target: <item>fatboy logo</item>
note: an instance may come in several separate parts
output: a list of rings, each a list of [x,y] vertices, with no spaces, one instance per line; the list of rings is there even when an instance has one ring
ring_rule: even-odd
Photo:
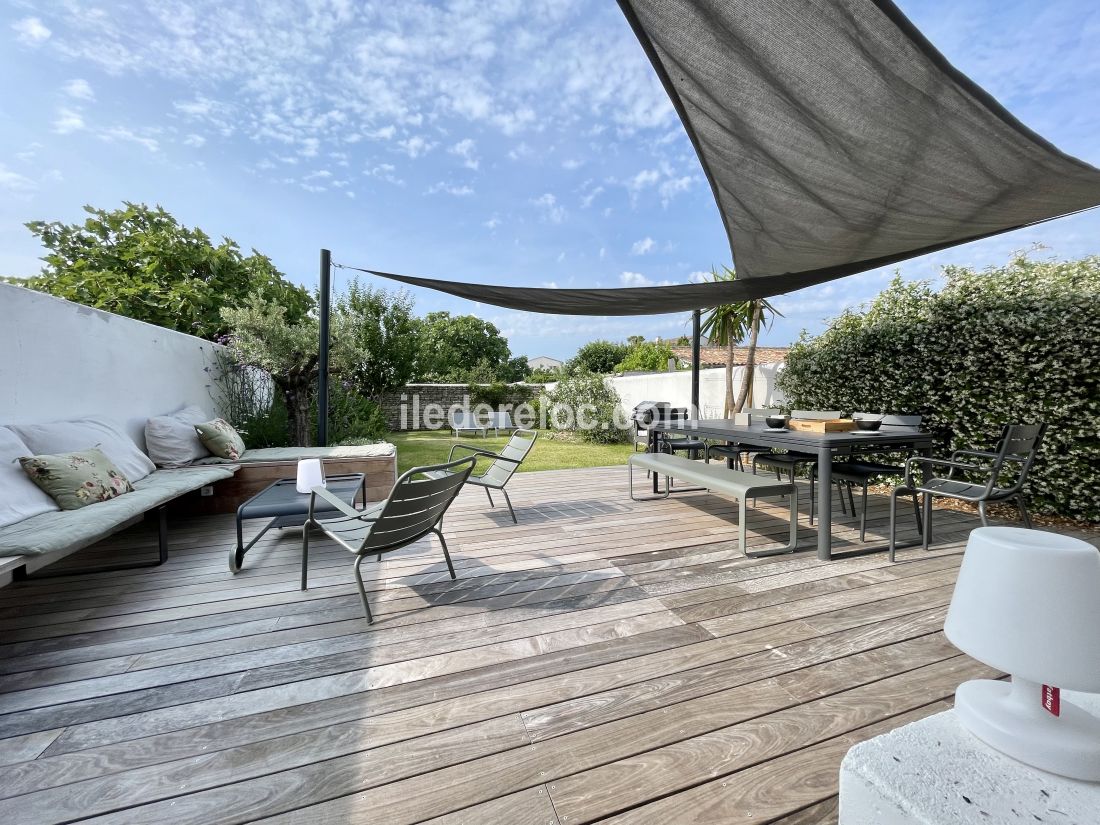
[[[1044,685],[1042,687],[1042,702],[1044,709],[1055,716],[1060,716],[1060,688]]]

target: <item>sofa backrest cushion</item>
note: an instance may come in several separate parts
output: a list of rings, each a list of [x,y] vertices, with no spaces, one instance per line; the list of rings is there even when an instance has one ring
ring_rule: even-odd
[[[32,455],[31,449],[8,427],[0,427],[0,527],[4,527],[43,513],[60,510],[58,505],[45,493],[29,479],[17,459]]]
[[[31,455],[70,453],[98,447],[130,482],[140,480],[155,470],[153,462],[119,426],[105,419],[90,417],[68,421],[61,421],[42,424],[28,424],[10,425],[10,429],[31,449]]]
[[[156,466],[166,468],[175,468],[187,466],[196,460],[211,455],[199,438],[194,425],[210,421],[210,416],[197,406],[189,406],[171,415],[158,416],[148,419],[145,429],[146,448],[149,456]]]
[[[109,500],[134,491],[133,486],[99,448],[93,448],[76,452],[23,458],[20,462],[28,477],[59,504],[62,510],[77,510],[89,505]]]

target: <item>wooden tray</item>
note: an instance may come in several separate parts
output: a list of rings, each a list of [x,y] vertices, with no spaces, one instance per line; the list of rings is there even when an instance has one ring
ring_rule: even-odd
[[[848,419],[814,420],[790,419],[787,426],[790,430],[796,431],[822,433],[833,432],[846,432],[855,430],[857,426],[854,420]]]

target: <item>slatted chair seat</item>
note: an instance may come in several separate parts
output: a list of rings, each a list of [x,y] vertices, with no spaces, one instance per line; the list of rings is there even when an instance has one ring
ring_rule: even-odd
[[[316,486],[311,492],[309,511],[303,530],[301,589],[308,589],[308,554],[311,529],[317,529],[356,556],[353,569],[358,589],[368,623],[374,623],[360,569],[361,562],[369,555],[377,555],[379,562],[383,553],[402,548],[431,533],[439,539],[451,578],[457,578],[442,530],[443,517],[472,471],[477,460],[477,456],[467,456],[445,464],[411,469],[399,478],[386,501],[367,510],[358,511],[324,488]],[[319,520],[314,516],[317,499],[322,499],[342,514],[338,517]]]
[[[480,475],[469,475],[466,483],[484,488],[492,508],[496,506],[489,491],[497,490],[503,494],[514,524],[519,524],[505,486],[530,452],[537,439],[537,432],[525,429],[516,429],[503,449],[498,454],[475,445],[453,444],[447,461],[453,461],[456,450],[465,450],[477,456],[493,460],[486,471]],[[443,478],[450,473],[446,470],[436,470],[426,474],[432,478]]]

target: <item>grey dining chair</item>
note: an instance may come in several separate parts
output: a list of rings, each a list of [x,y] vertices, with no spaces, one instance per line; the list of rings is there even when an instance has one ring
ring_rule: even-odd
[[[782,472],[786,472],[792,482],[799,466],[806,464],[815,464],[819,457],[815,454],[796,451],[777,452],[769,450],[755,455],[752,460],[752,471],[755,475],[758,465],[772,469],[776,472],[777,479],[781,478]],[[841,418],[841,412],[837,410],[820,411],[804,410],[793,410],[790,417],[799,419],[820,421]],[[842,509],[846,513],[843,497],[841,501]]]
[[[767,452],[767,450],[747,444],[729,443],[712,444],[707,447],[706,460],[709,464],[710,459],[716,457],[731,461],[734,468],[743,471],[745,462],[751,454],[762,452]],[[780,410],[769,408],[749,408],[742,410],[742,413],[747,414],[754,420],[758,419],[762,420],[769,416],[780,416]]]
[[[922,547],[927,551],[931,536],[932,498],[936,496],[956,499],[976,504],[983,527],[988,525],[986,507],[988,503],[1015,501],[1025,527],[1031,528],[1032,524],[1026,506],[1023,488],[1035,460],[1047,427],[1046,423],[1028,425],[1012,424],[1004,426],[996,449],[992,451],[960,450],[953,452],[949,460],[919,456],[908,459],[904,466],[904,482],[892,491],[890,502],[890,528],[889,559],[894,562],[896,507],[898,495],[923,494],[923,516]],[[924,478],[918,483],[914,477],[913,469],[920,466]],[[947,475],[936,475],[937,468],[947,468]]]
[[[905,473],[902,465],[853,458],[832,463],[832,479],[838,486],[843,504],[845,487],[853,516],[855,512],[853,488],[858,485],[861,489],[860,528],[860,541],[865,541],[868,488],[871,480],[878,477],[901,476]],[[895,432],[919,427],[923,418],[918,415],[881,415],[869,413],[854,413],[852,417],[865,418],[877,418],[881,420],[880,431]],[[814,523],[816,500],[814,492],[817,475],[817,465],[813,464],[810,471],[811,497],[810,525]],[[919,531],[923,531],[918,495],[914,492],[912,497],[915,516]],[[874,434],[867,434],[868,445],[862,452],[874,452]]]
[[[515,430],[504,448],[498,454],[475,445],[453,444],[448,457],[448,462],[453,461],[456,450],[465,450],[475,455],[491,459],[488,469],[480,475],[468,475],[466,483],[482,487],[485,491],[491,507],[495,507],[490,490],[496,490],[503,494],[514,524],[519,524],[516,515],[505,487],[515,472],[527,457],[534,445],[537,438],[537,432],[523,428]],[[443,469],[436,469],[425,473],[431,478],[444,478],[450,471]]]
[[[433,532],[438,537],[451,578],[457,578],[442,530],[442,519],[471,473],[477,460],[477,456],[468,456],[445,464],[414,468],[405,473],[398,479],[386,501],[363,511],[356,510],[323,487],[314,487],[311,493],[308,516],[303,528],[301,590],[308,588],[308,555],[311,529],[318,529],[356,557],[353,566],[357,586],[368,623],[374,623],[362,577],[360,566],[365,557],[376,554],[380,562],[383,553],[399,549]],[[341,513],[339,517],[320,520],[315,517],[315,507],[319,497]]]

